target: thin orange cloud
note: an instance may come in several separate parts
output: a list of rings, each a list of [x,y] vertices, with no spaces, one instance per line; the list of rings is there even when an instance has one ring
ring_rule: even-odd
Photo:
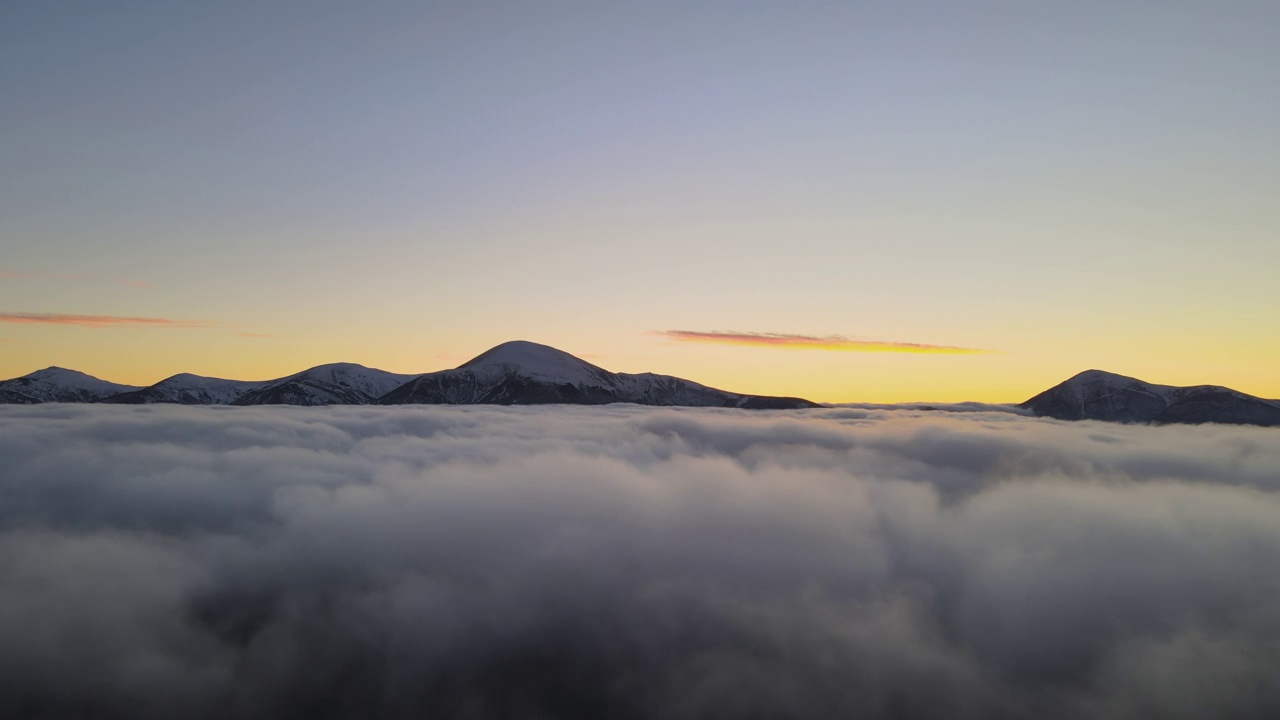
[[[43,324],[66,325],[95,328],[116,327],[211,328],[215,323],[206,321],[159,318],[130,317],[45,313],[0,313],[0,322],[18,324]]]
[[[822,336],[812,336],[792,334],[748,332],[711,332],[680,330],[667,330],[654,333],[680,342],[712,343],[747,346],[801,349],[815,349],[860,352],[880,352],[938,354],[977,354],[993,352],[984,349],[903,342],[863,340],[838,335]]]

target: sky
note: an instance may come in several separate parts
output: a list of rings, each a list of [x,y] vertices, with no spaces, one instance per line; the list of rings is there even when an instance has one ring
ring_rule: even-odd
[[[1280,447],[1273,428],[1061,422],[1012,413],[833,408],[763,413],[633,406],[202,407],[45,404],[0,407],[0,682],[0,716],[319,719],[363,717],[700,719],[957,718],[965,720],[1275,718],[1280,710],[1280,575]]]
[[[819,401],[1020,401],[1089,367],[1168,384],[1221,384],[1264,397],[1280,397],[1280,241],[1280,45],[1273,40],[1280,13],[1275,2],[746,2],[365,2],[11,2],[0,5],[0,378],[58,364],[122,383],[149,384],[180,371],[240,379],[270,379],[326,362],[350,361],[399,373],[452,367],[504,340],[523,339],[552,345],[614,371],[668,373],[737,392],[804,396]]]

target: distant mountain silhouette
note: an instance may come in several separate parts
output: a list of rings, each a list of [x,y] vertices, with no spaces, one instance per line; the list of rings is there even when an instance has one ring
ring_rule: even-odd
[[[1280,401],[1263,399],[1223,387],[1210,385],[1183,387],[1152,384],[1133,378],[1097,370],[1087,370],[1019,405],[1038,415],[1068,420],[1083,419],[1138,423],[1217,423],[1280,426]]]
[[[349,363],[323,365],[271,381],[237,381],[181,373],[144,388],[112,384],[74,371],[51,368],[0,383],[0,403],[97,402],[120,404],[162,403],[239,405],[478,404],[522,405],[558,403],[579,404],[635,403],[645,405],[781,409],[819,406],[801,398],[748,395],[718,390],[690,381],[666,375],[613,373],[552,347],[524,341],[514,341],[500,344],[455,369],[417,375],[392,373]]]
[[[614,373],[552,347],[522,340],[498,345],[454,369],[422,374],[397,374],[346,362],[323,365],[270,381],[238,381],[180,373],[145,388],[111,383],[76,371],[52,367],[0,382],[0,404],[28,404],[54,402],[131,404],[166,403],[197,405],[235,405],[494,404],[501,405],[634,403],[639,405],[776,409],[820,407],[802,398],[750,395],[725,391],[667,375]],[[1267,400],[1215,385],[1180,387],[1155,384],[1099,370],[1087,370],[1019,405],[1036,415],[1068,420],[1097,420],[1134,423],[1218,423],[1280,426],[1280,400]]]

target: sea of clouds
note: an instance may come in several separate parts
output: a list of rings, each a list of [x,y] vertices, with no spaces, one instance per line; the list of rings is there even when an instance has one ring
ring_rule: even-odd
[[[0,717],[256,718],[432,717],[437,718],[1280,718],[1280,429],[1219,426],[1132,426],[1029,418],[999,407],[854,407],[774,412],[608,407],[193,408],[173,406],[0,406]]]

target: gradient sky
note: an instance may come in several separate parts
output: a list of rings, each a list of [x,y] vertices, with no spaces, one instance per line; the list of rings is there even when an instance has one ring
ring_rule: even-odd
[[[1213,383],[1280,398],[1280,3],[1268,2],[466,2],[49,2],[0,3],[0,378],[59,364],[115,381],[148,384],[180,371],[247,379],[272,378],[325,362],[350,361],[404,373],[449,368],[506,339],[552,344],[615,371],[669,373],[739,392],[799,395],[822,401],[1020,400],[1089,367],[1171,384]]]

